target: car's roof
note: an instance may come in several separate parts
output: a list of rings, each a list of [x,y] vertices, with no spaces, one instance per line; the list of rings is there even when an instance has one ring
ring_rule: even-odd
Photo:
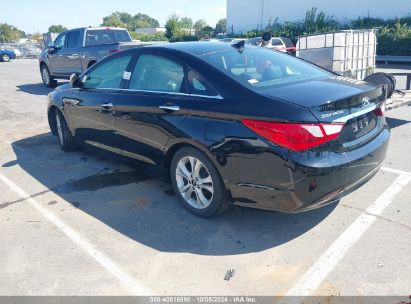
[[[82,30],[126,30],[125,28],[113,27],[79,27],[81,28],[76,28],[67,30],[67,31]]]
[[[199,56],[218,52],[222,52],[234,50],[230,43],[210,42],[198,41],[200,42],[180,42],[174,43],[164,44],[153,46],[148,46],[144,48],[157,49],[165,49],[174,50],[190,54],[195,56]]]

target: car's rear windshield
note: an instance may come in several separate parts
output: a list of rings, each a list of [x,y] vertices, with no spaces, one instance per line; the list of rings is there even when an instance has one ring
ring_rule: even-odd
[[[254,47],[250,46],[240,50],[233,49],[228,51],[223,51],[205,54],[199,57],[220,70],[233,79],[249,87],[254,90],[259,91],[272,87],[299,82],[329,77],[330,73],[320,68],[292,56],[265,48]]]
[[[112,44],[120,42],[131,42],[131,38],[126,30],[118,30],[103,29],[99,30],[87,30],[86,33],[86,40],[85,45],[88,46],[93,46],[107,44]]]

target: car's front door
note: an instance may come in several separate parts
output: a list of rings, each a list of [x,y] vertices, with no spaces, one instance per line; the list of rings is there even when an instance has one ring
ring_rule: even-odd
[[[166,56],[153,53],[143,53],[137,59],[135,66],[130,72],[130,80],[125,84],[126,88],[119,96],[116,106],[116,126],[121,145],[123,155],[143,163],[149,166],[156,166],[161,162],[163,151],[169,139],[173,134],[176,128],[186,116],[188,98],[186,80],[186,69],[184,65]]]
[[[116,103],[123,79],[124,73],[131,61],[132,55],[128,54],[118,54],[116,56],[103,61],[96,66],[83,76],[81,88],[75,89],[71,99],[65,103],[69,103],[71,121],[75,131],[76,140],[102,149],[117,153],[121,153],[116,135],[115,122],[115,117]]]
[[[64,62],[63,53],[66,46],[67,34],[66,32],[61,34],[55,39],[54,45],[55,51],[51,53],[48,53],[48,59],[50,71],[52,75],[60,75],[64,74]]]
[[[80,54],[80,48],[82,37],[81,37],[82,30],[74,30],[67,33],[67,40],[66,45],[61,52],[62,57],[61,58],[62,73],[67,76],[68,76],[75,72],[82,73],[82,68]]]

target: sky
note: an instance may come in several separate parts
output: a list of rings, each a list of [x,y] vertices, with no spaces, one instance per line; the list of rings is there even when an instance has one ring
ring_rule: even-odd
[[[77,0],[64,1],[54,0],[19,0],[16,4],[8,5],[6,9],[0,9],[0,23],[7,23],[13,25],[27,33],[41,32],[42,33],[47,32],[48,27],[53,24],[61,24],[68,28],[73,28],[87,26],[99,26],[102,22],[102,18],[116,11],[125,12],[129,13],[133,15],[137,13],[145,13],[158,20],[163,27],[169,15],[175,13],[182,17],[191,17],[194,22],[200,19],[205,19],[210,25],[214,27],[218,20],[226,17],[226,0],[116,0],[85,0],[81,1]]]

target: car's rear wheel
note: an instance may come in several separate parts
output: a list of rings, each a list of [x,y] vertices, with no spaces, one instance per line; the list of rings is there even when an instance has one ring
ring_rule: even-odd
[[[45,64],[44,63],[41,67],[41,74],[42,80],[45,86],[50,87],[48,88],[53,88],[57,86],[57,82],[52,76],[49,70]]]
[[[59,110],[55,110],[55,124],[57,135],[61,149],[64,151],[71,151],[75,149],[76,147],[75,139],[72,135],[69,129],[66,121],[64,117],[60,111]]]
[[[174,190],[186,208],[192,213],[201,217],[211,217],[226,210],[228,206],[225,187],[217,170],[208,157],[198,150],[190,147],[186,147],[178,151],[174,156],[171,163],[171,177]]]
[[[3,54],[2,57],[2,61],[5,62],[9,62],[10,60],[10,56],[6,54]]]

